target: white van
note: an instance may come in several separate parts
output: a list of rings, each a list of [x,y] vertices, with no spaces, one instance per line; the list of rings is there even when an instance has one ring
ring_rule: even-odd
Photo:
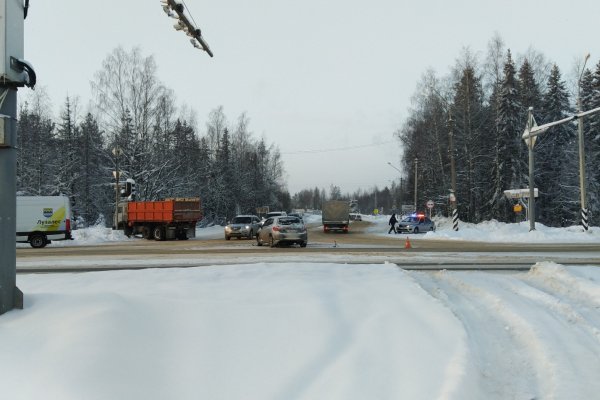
[[[66,196],[17,196],[16,201],[17,206],[16,219],[16,241],[22,243],[29,243],[34,248],[43,248],[53,240],[71,240],[71,211],[69,198]]]

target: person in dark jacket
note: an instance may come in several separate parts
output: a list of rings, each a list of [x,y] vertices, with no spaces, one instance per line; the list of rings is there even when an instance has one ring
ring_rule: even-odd
[[[395,213],[393,213],[389,220],[389,225],[391,226],[388,232],[389,235],[392,231],[397,234],[395,226],[397,222],[398,222],[396,218]]]

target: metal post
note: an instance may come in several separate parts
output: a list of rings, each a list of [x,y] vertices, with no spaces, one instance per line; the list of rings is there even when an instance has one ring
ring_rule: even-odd
[[[116,181],[115,190],[115,209],[113,229],[114,230],[118,229],[118,210],[120,194],[120,179],[119,162],[119,158],[121,150],[117,144],[113,150],[115,157],[115,177]]]
[[[579,179],[580,187],[581,209],[581,221],[584,231],[587,232],[589,228],[588,221],[588,212],[586,202],[585,170],[585,157],[584,146],[583,123],[583,117],[578,117],[578,139],[579,161]],[[590,56],[589,52],[585,58],[581,73],[578,82],[578,113],[582,113],[581,85],[581,81],[586,64]]]
[[[0,315],[14,308],[23,308],[23,294],[16,286],[16,248],[15,244],[16,236],[16,156],[17,126],[16,122],[17,110],[17,90],[4,85],[0,87],[2,95],[7,95],[2,102],[0,99],[0,112],[3,122],[3,146],[0,146],[0,181],[1,185],[0,196]]]
[[[528,215],[530,229],[529,230],[530,232],[535,230],[535,206],[534,187],[535,189],[534,180],[534,154],[533,150],[535,139],[534,141],[534,137],[529,137],[527,145],[528,145],[529,165],[529,193],[528,206],[526,211]],[[530,130],[533,124],[533,107],[529,107],[528,113],[527,126],[527,130]]]
[[[415,157],[414,163],[415,167],[414,180],[414,208],[416,213],[417,211],[417,193],[418,183],[417,178],[418,172],[417,174],[418,168],[418,158]]]

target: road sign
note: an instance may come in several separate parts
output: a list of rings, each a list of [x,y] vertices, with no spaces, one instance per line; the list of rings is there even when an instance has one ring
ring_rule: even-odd
[[[434,201],[432,200],[428,200],[426,204],[427,208],[432,209],[434,206]]]

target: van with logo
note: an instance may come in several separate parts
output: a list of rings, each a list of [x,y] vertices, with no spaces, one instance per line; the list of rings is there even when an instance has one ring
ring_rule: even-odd
[[[17,208],[16,213],[16,241],[20,243],[28,243],[34,248],[43,248],[53,240],[72,240],[71,231],[71,210],[69,198],[66,196],[17,196],[16,199]]]

